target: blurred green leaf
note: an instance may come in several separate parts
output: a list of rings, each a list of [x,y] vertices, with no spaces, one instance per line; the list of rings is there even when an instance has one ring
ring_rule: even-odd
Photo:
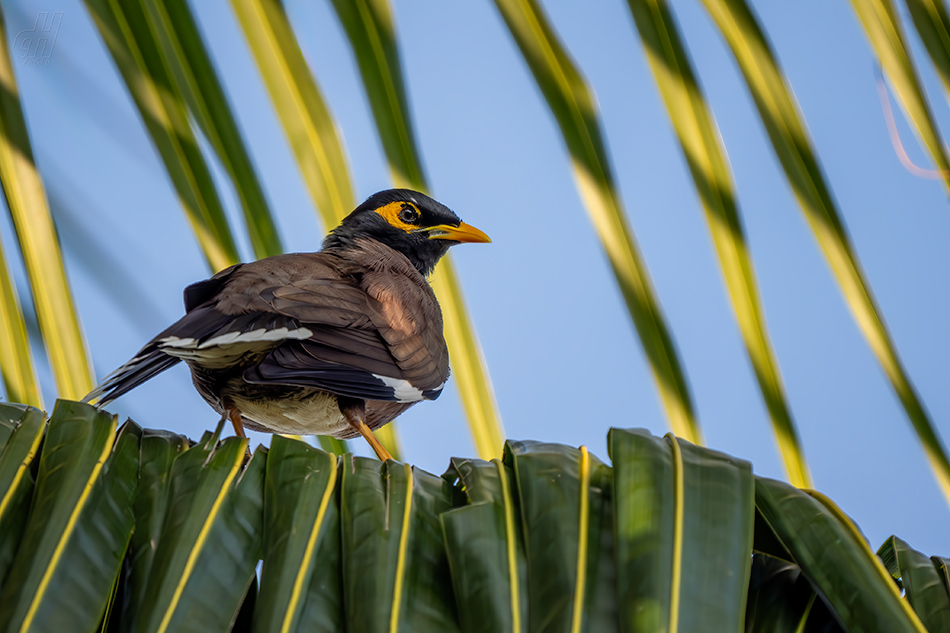
[[[877,56],[878,60],[890,79],[896,93],[918,136],[928,151],[938,171],[942,172],[945,185],[950,189],[950,163],[917,74],[892,0],[851,0],[852,5]]]
[[[261,258],[281,254],[283,250],[270,210],[231,109],[188,5],[185,0],[143,0],[145,14],[161,48],[162,55],[189,110],[230,177],[241,203],[252,247],[256,258]]]
[[[918,33],[936,69],[949,99],[950,97],[950,19],[947,12],[946,4],[937,0],[905,0],[906,5]]]
[[[216,272],[239,261],[237,250],[215,185],[191,127],[184,99],[178,89],[145,9],[139,2],[114,3],[109,0],[83,0],[135,103],[176,190],[183,208],[211,270]]]
[[[408,106],[407,92],[402,74],[394,26],[388,0],[333,0],[333,6],[346,33],[357,63],[395,186],[429,192],[422,166]],[[435,270],[430,282],[440,302],[444,323],[444,334],[452,362],[453,374],[479,456],[484,459],[501,456],[504,433],[488,371],[474,327],[468,315],[459,281],[453,268],[451,256],[445,256]]]
[[[116,438],[116,418],[85,404],[60,400],[56,405],[45,439],[28,520],[23,539],[0,595],[0,630],[21,631],[92,631],[99,624],[109,599],[133,529],[133,517],[129,507],[136,486],[140,430],[133,422],[124,425]]]
[[[879,311],[815,155],[808,134],[793,97],[762,30],[745,0],[702,0],[730,47],[748,86],[779,161],[815,236],[840,286],[843,296],[863,334],[898,396],[918,436],[945,497],[950,503],[950,466],[945,449],[907,375]]]
[[[42,407],[42,401],[33,364],[29,339],[15,286],[9,273],[2,247],[0,245],[0,368],[7,400]]]
[[[0,11],[0,92],[0,181],[17,234],[31,288],[38,321],[60,396],[66,398],[80,398],[91,390],[94,384],[82,330],[68,284],[55,227],[51,217],[43,183],[37,170],[21,105],[7,40],[6,27]],[[4,378],[9,397],[22,396],[28,403],[40,405],[40,400],[32,374],[27,342],[18,318],[18,309],[3,259],[0,254],[0,300],[4,305],[0,315],[5,336],[12,346],[1,354]]]
[[[624,212],[602,137],[595,99],[584,79],[550,25],[536,0],[496,0],[496,4],[552,112],[572,159],[576,183],[611,266],[647,357],[672,429],[679,436],[696,443],[702,443],[702,436],[680,360],[657,298],[646,266]]]
[[[707,105],[666,0],[628,0],[648,60],[698,192],[746,350],[772,421],[773,429],[790,482],[799,487],[811,485],[811,479],[799,436],[791,415],[778,365],[769,338],[752,260],[749,254],[742,222],[737,205],[732,175],[715,121]]]

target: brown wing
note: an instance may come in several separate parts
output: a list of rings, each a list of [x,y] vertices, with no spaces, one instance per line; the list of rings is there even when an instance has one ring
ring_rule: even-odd
[[[262,291],[260,295],[276,313],[293,319],[312,333],[307,339],[285,342],[244,373],[249,382],[308,386],[347,396],[373,400],[411,402],[438,397],[448,376],[448,357],[442,333],[442,320],[434,295],[426,282],[404,257],[391,250],[392,255],[364,249],[351,253],[345,262],[340,262],[339,278],[297,278],[284,285]]]

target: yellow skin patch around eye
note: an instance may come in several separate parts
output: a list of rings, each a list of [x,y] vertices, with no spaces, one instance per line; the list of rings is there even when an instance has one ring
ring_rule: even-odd
[[[375,212],[382,216],[390,224],[396,228],[404,231],[408,233],[419,229],[420,227],[416,224],[409,224],[400,219],[399,215],[405,206],[411,207],[416,212],[417,216],[421,215],[418,208],[410,202],[402,201],[398,201],[389,203],[376,209]]]

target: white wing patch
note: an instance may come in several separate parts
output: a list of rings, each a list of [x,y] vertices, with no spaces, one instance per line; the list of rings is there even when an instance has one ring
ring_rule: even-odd
[[[196,363],[207,368],[222,368],[228,366],[246,353],[263,348],[259,343],[276,342],[287,340],[303,340],[312,336],[313,332],[309,329],[304,327],[293,329],[283,327],[272,329],[261,328],[246,332],[234,331],[219,335],[200,343],[195,338],[171,336],[159,340],[162,349],[170,355]],[[263,349],[267,350],[266,344]]]
[[[247,332],[233,331],[215,337],[198,344],[195,338],[180,338],[176,336],[170,336],[160,340],[162,347],[204,349],[238,343],[245,343],[290,340],[303,340],[311,337],[313,332],[307,328],[299,328],[291,330],[286,327],[271,329],[261,328]]]
[[[411,385],[407,380],[373,374],[374,377],[380,380],[387,386],[393,389],[398,402],[403,403],[416,402],[424,399],[422,391]]]

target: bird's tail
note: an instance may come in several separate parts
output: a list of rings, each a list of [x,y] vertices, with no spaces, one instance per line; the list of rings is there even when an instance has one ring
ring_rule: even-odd
[[[170,356],[163,351],[153,342],[144,348],[132,359],[106,377],[96,388],[84,397],[82,401],[87,403],[97,399],[96,406],[101,408],[137,386],[178,363],[180,359]]]

